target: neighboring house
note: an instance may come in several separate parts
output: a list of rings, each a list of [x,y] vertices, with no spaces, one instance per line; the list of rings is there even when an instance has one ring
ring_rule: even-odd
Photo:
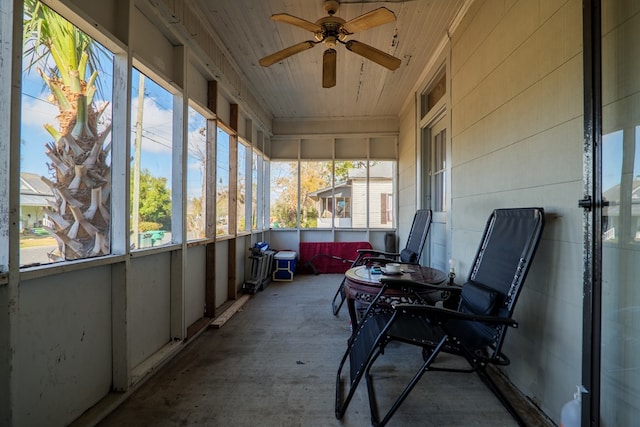
[[[604,209],[603,220],[603,227],[604,231],[603,240],[608,241],[619,240],[623,230],[630,230],[629,236],[631,241],[640,242],[640,180],[637,176],[631,183],[632,189],[630,203],[625,206],[621,205],[621,184],[616,185],[603,192],[603,199],[610,204]],[[622,194],[628,194],[627,190]],[[625,196],[625,200],[630,200]]]
[[[49,206],[49,202],[54,202],[54,196],[50,188],[41,180],[41,176],[37,174],[25,172],[21,172],[20,177],[20,232],[43,226],[48,226],[48,219],[44,212],[44,208]]]
[[[317,211],[321,213],[318,219],[317,228],[331,228],[332,217],[335,211],[335,227],[352,228],[351,208],[352,190],[352,183],[350,179],[344,182],[336,184],[334,190],[330,187],[321,189],[315,192],[310,193],[309,197],[316,202]]]
[[[332,217],[335,217],[335,226],[339,228],[367,228],[366,209],[363,208],[367,203],[367,183],[366,168],[354,168],[348,170],[348,177],[346,181],[335,185],[334,190],[330,187],[321,189],[308,195],[316,202],[317,211],[321,213],[318,219],[318,228],[331,228]],[[369,228],[394,228],[393,213],[393,194],[392,165],[388,162],[382,162],[369,168],[369,210],[370,214],[369,223]]]

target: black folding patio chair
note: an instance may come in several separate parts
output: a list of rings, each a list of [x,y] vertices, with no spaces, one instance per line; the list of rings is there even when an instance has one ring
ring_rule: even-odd
[[[398,253],[395,253],[372,249],[359,249],[357,257],[352,263],[350,268],[370,263],[378,263],[383,265],[392,262],[400,262],[406,264],[418,264],[422,253],[431,224],[432,212],[430,209],[419,209],[415,213],[405,248]],[[345,279],[343,278],[332,300],[332,310],[334,315],[338,314],[345,300],[344,283]]]
[[[523,421],[486,372],[488,364],[507,366],[511,360],[501,351],[508,327],[518,327],[511,316],[540,239],[544,223],[544,212],[542,208],[496,209],[489,218],[467,281],[463,286],[444,286],[447,290],[458,296],[459,302],[456,310],[418,304],[377,305],[374,299],[358,328],[348,341],[348,346],[337,371],[335,412],[337,419],[342,418],[362,377],[366,377],[372,425],[384,426],[403,402],[426,371],[475,372],[499,399],[519,424],[524,425]],[[384,416],[380,419],[371,372],[375,362],[391,341],[422,347],[423,359],[418,370]],[[383,279],[382,289],[376,298],[380,298],[386,290],[391,288],[409,291],[429,285],[397,279]],[[442,352],[460,356],[466,360],[468,368],[452,367],[442,363],[434,365],[438,356]],[[343,378],[343,368],[349,360],[349,379]],[[456,398],[461,402],[465,399],[462,395]],[[435,286],[442,291],[443,286]]]

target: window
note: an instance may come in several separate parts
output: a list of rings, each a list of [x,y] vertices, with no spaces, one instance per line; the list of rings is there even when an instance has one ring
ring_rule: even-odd
[[[134,68],[132,74],[132,92],[131,169],[131,245],[136,249],[140,249],[172,243],[171,228],[171,190],[173,99],[172,94]]]
[[[420,99],[421,117],[424,118],[427,113],[432,110],[435,105],[443,98],[446,93],[446,73],[443,69],[434,82],[425,93],[422,94]]]
[[[217,126],[216,151],[216,236],[229,235],[228,221],[229,209],[229,170],[230,148],[230,135],[226,131]]]
[[[298,204],[298,161],[286,162],[278,162],[272,161],[270,171],[271,176],[270,183],[270,228],[297,228]]]
[[[271,165],[269,160],[265,158],[263,161],[262,170],[263,172],[261,181],[262,183],[262,190],[260,191],[259,202],[259,213],[261,208],[262,210],[261,216],[262,222],[261,228],[265,229],[271,226],[270,216],[271,210],[270,208],[271,204],[270,195],[271,169]]]
[[[393,216],[394,205],[393,190],[394,162],[388,161],[376,161],[374,162],[369,162],[369,192],[370,196],[369,211],[370,211],[369,224],[369,228],[390,228],[394,227]]]
[[[237,217],[237,232],[241,233],[247,230],[246,217],[246,204],[247,166],[247,159],[248,149],[243,143],[239,142],[237,144]]]
[[[30,9],[27,1],[24,12],[24,35],[21,112],[22,116],[21,127],[20,196],[20,266],[36,265],[106,255],[111,253],[111,208],[110,203],[111,181],[111,94],[113,83],[113,54],[48,7],[38,2]],[[64,54],[51,55],[52,48]],[[56,36],[44,39],[42,34],[51,34]],[[79,73],[64,73],[59,70],[71,70]],[[87,62],[79,60],[83,55],[87,55]]]
[[[251,180],[251,230],[263,229],[261,199],[262,201],[263,183],[262,179],[263,167],[263,160],[260,154],[256,151],[252,151]]]
[[[333,162],[329,161],[302,161],[300,164],[300,201],[301,209],[300,228],[331,228],[331,223],[333,215],[333,210],[330,202],[333,194],[332,183],[332,172]]]
[[[367,161],[343,161],[335,163],[334,176],[335,174],[334,201],[335,213],[334,226],[338,228],[367,228],[367,208],[368,190]]]
[[[380,220],[380,224],[392,224],[393,220],[393,195],[386,193],[380,193],[380,214],[381,212]]]
[[[433,197],[433,210],[437,212],[441,212],[446,210],[446,205],[445,201],[446,193],[446,174],[446,129],[434,136],[433,152],[432,156],[433,160],[432,173],[432,183],[433,187],[432,191]]]
[[[301,161],[299,162],[272,162],[271,197],[271,223],[273,228],[285,227],[293,229],[298,221],[300,228],[394,228],[394,198],[393,194],[395,161]],[[298,182],[298,169],[300,177]]]
[[[190,106],[188,114],[188,140],[187,169],[186,173],[187,179],[187,185],[186,194],[187,198],[186,217],[187,240],[206,238],[206,194],[207,140],[207,119]]]

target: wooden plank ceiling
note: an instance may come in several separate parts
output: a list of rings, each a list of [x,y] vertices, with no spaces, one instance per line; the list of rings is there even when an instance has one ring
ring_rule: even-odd
[[[296,26],[271,20],[270,15],[277,13],[287,13],[312,22],[327,15],[323,8],[323,0],[195,0],[190,2],[228,50],[229,54],[264,107],[276,118],[378,117],[383,116],[397,116],[438,46],[447,36],[447,30],[465,0],[405,0],[383,1],[342,0],[336,15],[348,21],[371,10],[384,6],[395,13],[397,20],[350,36],[349,40],[358,40],[399,58],[403,61],[399,69],[391,71],[347,50],[344,45],[337,44],[337,85],[329,89],[322,88],[322,56],[326,47],[322,44],[283,60],[267,68],[261,66],[258,62],[260,58],[305,40],[313,40],[312,33]]]

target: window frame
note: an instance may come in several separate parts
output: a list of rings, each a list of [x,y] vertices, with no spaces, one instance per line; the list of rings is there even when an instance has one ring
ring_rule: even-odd
[[[121,234],[117,233],[119,222],[115,217],[114,212],[114,199],[118,199],[111,190],[117,186],[118,182],[118,170],[121,166],[116,159],[119,153],[113,141],[119,140],[117,131],[120,127],[120,119],[114,111],[120,94],[117,77],[122,69],[118,66],[122,63],[117,59],[122,52],[118,47],[111,43],[91,28],[78,23],[78,19],[71,18],[61,13],[53,7],[47,4],[42,5],[62,19],[66,21],[76,29],[94,42],[98,46],[95,51],[95,55],[108,61],[107,67],[102,68],[103,63],[98,70],[98,77],[97,81],[101,82],[105,81],[109,86],[105,88],[107,97],[99,100],[106,102],[108,112],[107,117],[111,114],[110,126],[106,138],[102,140],[101,144],[112,147],[109,151],[105,150],[99,153],[97,163],[101,161],[102,155],[105,154],[104,159],[106,171],[100,171],[111,178],[109,183],[103,187],[103,191],[98,194],[104,197],[105,193],[104,188],[108,188],[108,202],[99,203],[95,204],[100,208],[96,214],[101,216],[106,224],[106,228],[104,234],[104,240],[108,240],[107,247],[107,252],[103,253],[94,254],[92,249],[91,253],[82,254],[77,258],[68,258],[64,252],[58,255],[63,259],[54,260],[50,257],[44,256],[48,258],[22,264],[22,250],[20,240],[20,231],[22,204],[22,195],[20,190],[15,196],[17,205],[17,213],[14,221],[8,221],[16,226],[8,226],[9,229],[16,228],[8,233],[12,236],[19,242],[16,249],[17,255],[16,262],[18,270],[27,270],[31,267],[38,267],[51,268],[57,266],[64,266],[73,263],[86,262],[112,256],[122,251],[123,244],[115,238],[121,239]],[[7,120],[6,122],[11,124],[9,132],[17,134],[15,140],[21,140],[26,133],[23,128],[25,121],[19,119],[26,115],[24,112],[25,107],[24,98],[31,96],[25,93],[25,82],[27,73],[20,68],[16,73],[16,79],[19,79],[21,83],[19,91],[12,90],[13,86],[8,88],[14,102],[10,102],[15,108],[11,108],[7,111],[19,111],[14,122]],[[12,158],[7,160],[17,165],[13,170],[15,177],[9,175],[8,180],[16,180],[22,183],[22,174],[28,172],[26,168],[23,170],[23,165],[19,154],[19,150],[9,142],[5,152],[9,152]],[[0,272],[6,268],[4,260],[8,258],[10,249],[8,245],[5,246],[0,247]],[[42,210],[42,219],[43,225],[54,228],[55,220],[47,219],[46,208],[40,207]],[[8,46],[16,53],[20,52],[20,58],[24,59],[25,55],[25,51],[22,43],[12,47]],[[48,173],[54,173],[48,165],[54,163],[50,155],[42,167],[41,172],[48,168]],[[55,179],[45,173],[34,173],[36,174],[55,182]],[[99,111],[101,105],[91,102],[95,111]],[[59,246],[56,242],[51,253],[58,250]],[[93,245],[94,250],[100,244],[96,239]],[[87,76],[82,76],[83,81],[88,81],[91,79]],[[81,214],[85,214],[94,208],[88,208]],[[52,246],[45,245],[43,250],[46,251]],[[88,220],[89,224],[95,228],[96,224]],[[101,140],[103,134],[96,136],[97,140]],[[98,125],[98,131],[101,129],[105,132],[105,128]],[[51,191],[55,200],[55,193],[61,194],[56,191]],[[59,123],[55,123],[57,124],[51,128],[59,128]],[[70,213],[65,209],[65,216]],[[100,89],[100,83],[97,83],[97,88]],[[92,206],[94,198],[91,194]],[[43,157],[46,150],[42,149]],[[56,215],[56,212],[51,212],[51,215]],[[104,244],[100,247],[104,251]],[[80,208],[85,209],[86,204]],[[55,117],[60,117],[58,112]],[[106,211],[106,216],[101,214]],[[24,7],[20,10],[24,13]],[[41,92],[42,96],[47,95]],[[8,137],[7,141],[12,141]],[[49,216],[49,218],[54,218],[54,216]],[[7,81],[13,81],[12,78]],[[46,89],[50,92],[52,89]],[[15,186],[16,189],[21,186]],[[96,94],[100,93],[99,89]],[[12,28],[10,24],[8,28]],[[6,203],[3,199],[2,203]],[[98,224],[97,228],[101,228]],[[42,123],[43,126],[47,123]]]
[[[231,231],[230,210],[231,200],[229,196],[231,191],[231,178],[232,174],[230,169],[232,160],[233,132],[225,125],[220,120],[216,120],[216,140],[215,147],[216,169],[215,194],[215,239],[227,238],[232,235]],[[220,170],[227,172],[225,173],[227,184],[227,212],[226,225],[226,232],[218,233],[218,221],[220,221],[219,202],[218,194],[220,190],[219,183],[221,179]],[[227,135],[228,149],[226,156],[221,156],[222,153],[219,152],[220,144],[220,131]],[[219,162],[224,157],[226,160],[226,164],[222,164],[222,168]]]
[[[160,77],[135,59],[131,65],[131,94],[130,105],[132,105],[134,69],[151,81],[170,96],[171,106],[171,117],[170,166],[171,174],[168,179],[171,204],[170,230],[171,236],[170,240],[158,246],[154,243],[154,233],[145,233],[145,239],[150,234],[151,246],[139,247],[132,245],[132,252],[136,252],[155,249],[159,247],[169,247],[182,242],[183,238],[182,232],[183,226],[182,195],[182,160],[183,130],[184,126],[182,96],[178,93]],[[135,232],[133,222],[130,222],[129,236]],[[132,181],[134,178],[134,169],[130,169]],[[131,149],[135,149],[135,144],[132,140]],[[129,214],[132,218],[132,205]],[[164,232],[160,236],[164,241]],[[136,126],[132,121],[132,129]],[[133,116],[133,107],[130,112]],[[132,193],[131,198],[136,197]]]
[[[196,113],[204,119],[204,141],[205,147],[201,194],[203,199],[201,202],[202,216],[203,214],[202,225],[205,236],[193,238],[189,238],[189,227],[188,223],[189,209],[188,205],[189,201],[188,191],[189,177],[189,156],[188,151],[190,146],[189,131],[189,121],[191,114],[187,115],[186,127],[187,131],[187,150],[185,170],[185,175],[187,178],[187,189],[185,192],[185,241],[189,243],[205,240],[212,237],[210,227],[208,226],[210,217],[212,213],[209,193],[210,195],[209,186],[211,170],[210,165],[214,164],[212,161],[212,152],[215,145],[211,133],[211,128],[210,124],[213,120],[205,113],[203,108],[199,107],[195,102],[189,100],[188,105],[188,110]]]
[[[397,159],[385,160],[380,159],[370,160],[354,159],[356,160],[338,159],[332,160],[331,194],[323,202],[323,206],[330,205],[335,207],[344,201],[345,211],[344,215],[337,213],[335,208],[331,214],[331,223],[329,227],[302,227],[301,221],[302,213],[302,202],[300,193],[301,181],[301,164],[305,162],[322,161],[305,159],[291,160],[284,159],[271,162],[287,164],[296,163],[298,174],[295,179],[297,183],[297,227],[273,227],[274,220],[269,222],[269,227],[273,230],[283,229],[287,230],[296,229],[303,231],[344,231],[370,229],[377,231],[391,230],[396,227],[394,221],[397,216],[397,205],[396,198],[392,196],[397,190]],[[371,177],[370,172],[371,168],[376,165],[376,162],[390,162],[391,193],[387,192],[383,193],[390,199],[391,207],[391,213],[387,212],[388,221],[380,224],[390,224],[386,226],[372,226],[374,210],[371,205],[376,202],[380,207],[380,200],[372,201],[371,196],[371,183],[384,177]],[[362,165],[366,170],[364,177],[359,177],[360,181],[364,181],[364,186],[366,193],[363,200],[365,210],[363,226],[353,227],[354,200],[351,193],[353,184],[348,184],[352,178],[348,177],[345,182],[336,182],[336,163],[347,163],[356,162]],[[345,195],[335,190],[340,186],[346,185],[350,186],[349,195]],[[349,220],[350,226],[340,226],[340,219]],[[274,219],[272,214],[270,219]]]

